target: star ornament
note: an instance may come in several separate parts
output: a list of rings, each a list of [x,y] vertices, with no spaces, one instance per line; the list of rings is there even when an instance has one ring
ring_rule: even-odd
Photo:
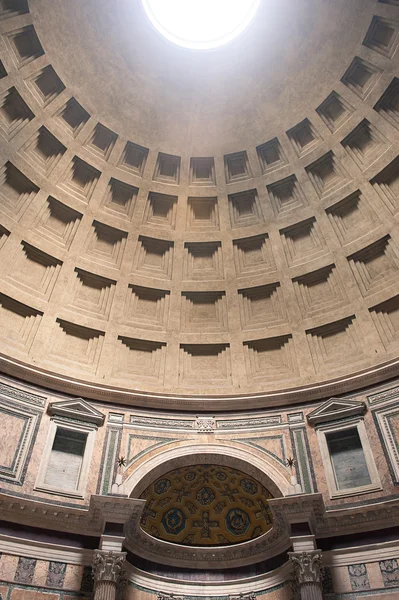
[[[295,464],[295,461],[293,457],[288,457],[286,461],[288,467],[292,468]]]
[[[124,467],[125,465],[126,467],[127,461],[125,457],[122,456],[118,458],[117,463],[119,467]]]

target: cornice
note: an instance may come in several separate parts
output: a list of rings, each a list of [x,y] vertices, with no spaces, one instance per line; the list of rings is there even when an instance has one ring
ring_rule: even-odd
[[[48,371],[8,357],[0,353],[0,371],[5,374],[17,377],[25,381],[60,392],[104,402],[120,403],[127,406],[160,409],[194,411],[198,412],[244,410],[268,408],[301,404],[305,402],[322,399],[336,395],[340,395],[357,389],[382,382],[399,374],[399,360],[395,359],[341,378],[328,380],[307,386],[281,390],[276,392],[265,392],[261,394],[214,396],[195,396],[159,394],[142,392],[97,384],[72,378]]]
[[[140,528],[140,520],[145,501],[123,497],[111,496],[92,496],[88,508],[69,508],[8,496],[3,493],[0,497],[0,508],[3,519],[28,526],[43,527],[61,532],[80,533],[84,531],[85,535],[100,536],[107,521],[125,523],[126,547],[140,557],[166,565],[193,568],[211,568],[218,569],[227,563],[232,568],[260,562],[281,554],[290,547],[290,527],[292,523],[308,522],[316,538],[325,538],[395,527],[399,521],[399,497],[389,501],[327,511],[321,494],[304,494],[282,498],[275,498],[269,501],[275,525],[268,533],[251,541],[231,546],[203,548],[186,546],[170,543],[151,537]]]

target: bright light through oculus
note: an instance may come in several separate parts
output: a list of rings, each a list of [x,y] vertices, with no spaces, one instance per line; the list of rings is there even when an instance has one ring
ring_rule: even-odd
[[[178,45],[193,49],[211,49],[227,43],[242,33],[252,20],[262,0],[141,0],[148,17],[155,28],[168,40]]]

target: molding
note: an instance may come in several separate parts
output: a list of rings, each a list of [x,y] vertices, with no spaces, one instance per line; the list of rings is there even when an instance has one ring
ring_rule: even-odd
[[[307,415],[308,422],[312,425],[317,425],[323,423],[328,423],[333,421],[345,419],[351,417],[364,415],[367,410],[366,404],[364,402],[350,399],[343,399],[332,397]]]
[[[368,544],[366,550],[358,547],[346,548],[323,552],[323,565],[327,567],[336,567],[345,566],[358,563],[368,563],[377,562],[381,560],[385,560],[396,559],[399,555],[399,541],[391,541],[391,542],[372,544]]]
[[[4,383],[0,383],[0,397],[6,397],[23,403],[30,404],[34,406],[44,408],[47,397],[34,394],[13,386],[10,386]]]
[[[394,483],[399,485],[399,443],[392,420],[395,419],[399,422],[399,405],[395,404],[377,408],[373,413],[374,420],[380,437],[380,439]]]
[[[93,423],[98,426],[103,425],[105,417],[105,415],[80,398],[75,399],[71,399],[53,402],[50,403],[48,409],[48,413],[53,416],[60,416],[83,422]]]
[[[26,557],[41,560],[55,561],[79,565],[88,566],[92,566],[94,551],[87,549],[68,547],[57,544],[53,544],[46,542],[41,542],[30,539],[28,540],[0,534],[0,553]]]
[[[181,409],[197,411],[205,405],[209,411],[223,411],[260,409],[266,407],[270,408],[289,404],[293,405],[315,400],[319,400],[334,394],[343,394],[360,388],[379,383],[399,375],[399,359],[386,362],[371,368],[362,370],[351,375],[342,378],[323,381],[312,385],[259,394],[241,395],[228,395],[220,397],[155,394],[141,392],[109,386],[95,384],[54,373],[0,354],[0,370],[4,373],[41,386],[73,395],[79,395],[99,401],[119,402],[129,406],[165,409]]]
[[[0,465],[0,480],[19,485],[23,484],[25,476],[40,423],[42,415],[42,410],[40,404],[34,404],[20,399],[20,395],[11,396],[13,400],[4,397],[0,388],[0,414],[7,416],[14,422],[18,420],[21,424],[21,432],[18,440],[15,440],[14,454],[9,464]],[[13,442],[9,439],[8,446]],[[5,425],[3,419],[3,427]]]
[[[269,503],[273,516],[274,527],[269,532],[255,540],[227,547],[213,548],[199,548],[164,542],[151,537],[140,529],[141,515],[145,504],[144,500],[113,496],[91,496],[89,509],[69,508],[7,496],[0,494],[0,509],[3,519],[29,526],[42,527],[44,522],[47,529],[74,533],[84,531],[86,535],[100,537],[106,521],[125,523],[126,547],[143,558],[171,566],[194,568],[221,569],[228,561],[232,568],[266,560],[284,552],[290,547],[290,524],[308,522],[313,533],[319,538],[325,538],[393,527],[399,522],[399,498],[381,503],[327,511],[321,494],[301,494],[301,495],[271,499]],[[40,543],[28,540],[17,540],[0,535],[0,549],[2,543],[24,544],[33,548],[40,548]],[[395,547],[393,543],[372,545],[373,552],[382,546],[388,550]],[[350,548],[334,552],[334,556],[350,555]],[[49,551],[61,550],[56,546],[48,545]],[[366,552],[363,548],[359,547],[355,551]],[[76,549],[66,548],[66,551],[75,552]],[[165,587],[160,591],[167,591]]]
[[[207,597],[212,596],[213,600],[218,596],[226,597],[231,595],[256,593],[256,595],[260,595],[264,592],[269,592],[274,588],[286,585],[291,573],[292,567],[288,562],[269,573],[243,578],[238,580],[214,581],[195,581],[183,580],[147,573],[130,564],[126,564],[126,571],[129,578],[133,585],[150,592],[169,594],[186,598],[195,597]]]

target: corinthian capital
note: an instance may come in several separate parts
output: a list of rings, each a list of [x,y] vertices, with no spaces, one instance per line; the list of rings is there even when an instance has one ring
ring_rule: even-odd
[[[93,572],[94,582],[97,583],[101,581],[109,581],[118,584],[122,573],[122,571],[126,556],[126,552],[118,552],[97,550],[94,554],[93,563]]]
[[[322,570],[321,553],[319,550],[295,553],[290,551],[289,555],[294,567],[294,577],[295,583],[299,586],[310,583],[316,583],[321,584],[322,580]]]

